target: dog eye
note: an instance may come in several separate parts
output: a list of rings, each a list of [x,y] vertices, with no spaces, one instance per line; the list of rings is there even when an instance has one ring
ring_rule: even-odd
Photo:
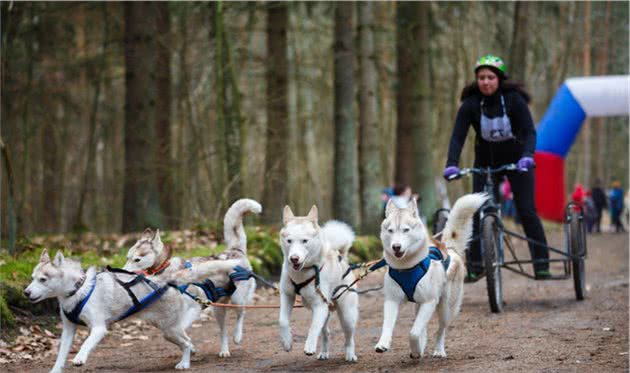
[[[303,239],[302,242],[304,244],[305,244],[309,241],[307,239]]]
[[[388,233],[393,233],[394,231],[394,230],[390,228],[391,229],[387,229]]]
[[[411,230],[408,228],[404,228],[403,231],[405,233],[409,232]]]
[[[287,243],[291,244],[292,242],[292,240],[291,239],[287,239]]]
[[[136,262],[140,262],[140,258],[136,258],[135,257],[134,262],[138,263]]]
[[[43,283],[46,282],[47,279],[45,278],[40,278],[39,281]]]

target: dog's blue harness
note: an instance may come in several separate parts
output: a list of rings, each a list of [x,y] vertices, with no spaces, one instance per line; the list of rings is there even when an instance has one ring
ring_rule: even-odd
[[[187,295],[197,302],[198,297],[188,292],[187,290],[190,285],[194,285],[202,289],[207,298],[212,302],[217,302],[221,297],[230,296],[236,291],[236,282],[247,280],[253,276],[252,272],[240,266],[235,266],[233,272],[229,274],[229,283],[225,288],[221,287],[216,287],[212,280],[208,279],[200,283],[191,283],[177,286],[175,285],[171,285],[178,289],[182,293]],[[187,264],[186,262],[188,269],[188,261]]]
[[[436,247],[429,247],[429,254],[415,266],[409,269],[395,269],[390,266],[388,271],[389,275],[401,288],[410,302],[415,302],[413,297],[417,283],[424,277],[428,270],[432,260],[440,261],[443,265],[445,270],[447,270],[450,263],[450,256],[445,259],[441,251]]]
[[[86,324],[78,318],[82,310],[94,291],[96,284],[96,276],[94,276],[91,287],[89,291],[85,297],[78,303],[75,306],[70,312],[66,312],[62,306],[62,310],[67,319],[71,322],[75,324],[82,325]]]
[[[119,321],[141,311],[160,298],[161,298],[168,288],[167,285],[161,287],[148,279],[143,275],[116,268],[107,267],[107,272],[120,273],[136,276],[131,281],[127,282],[122,281],[114,276],[114,278],[127,292],[134,305],[115,320]],[[79,319],[82,310],[94,291],[96,284],[96,277],[95,275],[90,291],[69,313],[62,309],[67,319],[73,323],[79,325],[86,325],[83,321]],[[130,289],[139,282],[143,282],[149,286],[153,291],[139,301],[136,296]]]

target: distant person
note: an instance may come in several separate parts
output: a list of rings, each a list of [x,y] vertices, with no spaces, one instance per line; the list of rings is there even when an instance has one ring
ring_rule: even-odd
[[[515,218],[516,213],[513,201],[513,196],[510,183],[506,178],[500,186],[503,203],[503,208],[502,212],[505,217]]]
[[[611,221],[613,225],[616,233],[625,232],[625,229],[621,220],[621,214],[624,208],[624,193],[620,181],[614,180],[611,184],[611,189],[609,193],[609,209],[611,217]]]
[[[585,193],[583,185],[580,183],[576,183],[574,187],[574,191],[572,193],[571,197],[572,201],[583,207],[584,203]]]
[[[594,205],[596,213],[594,225],[594,232],[601,233],[601,224],[602,214],[603,210],[607,208],[607,200],[606,195],[604,191],[601,186],[603,182],[599,178],[595,180],[595,183],[591,189],[591,195]]]
[[[391,198],[394,204],[399,208],[406,208],[411,200],[411,199],[415,197],[417,201],[418,196],[417,194],[413,194],[410,186],[405,184],[395,185],[393,192],[394,195]]]
[[[595,205],[593,200],[591,191],[585,191],[583,206],[584,210],[584,217],[586,224],[587,231],[589,234],[594,232],[593,231],[596,221],[597,214]]]
[[[518,170],[494,175],[495,186],[504,175],[509,179],[517,211],[527,237],[539,243],[529,242],[530,253],[534,261],[533,265],[536,278],[542,279],[550,277],[548,257],[549,252],[543,226],[535,210],[534,192],[535,176],[533,171],[536,140],[536,132],[528,105],[531,98],[521,83],[509,81],[504,61],[499,57],[492,55],[486,55],[478,59],[474,68],[475,80],[463,89],[461,95],[461,105],[458,110],[450,140],[446,165],[443,174],[447,180],[459,174],[459,159],[470,127],[474,128],[476,134],[474,146],[475,156],[474,167],[499,167],[505,164],[514,163],[518,164]],[[484,271],[480,243],[477,238],[470,243],[468,281],[475,281]],[[482,192],[484,187],[484,176],[473,174],[473,192]],[[473,226],[473,236],[479,236],[479,214],[476,215]]]

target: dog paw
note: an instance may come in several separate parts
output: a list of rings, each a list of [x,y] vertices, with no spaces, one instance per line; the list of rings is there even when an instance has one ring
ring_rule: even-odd
[[[191,354],[195,354],[197,353],[197,349],[194,347],[195,346],[191,344],[190,348]]]
[[[80,357],[76,357],[72,360],[72,364],[75,366],[81,366],[85,364],[85,359]]]
[[[317,358],[319,360],[328,360],[329,358],[329,353],[327,352],[320,352]]]
[[[446,352],[443,350],[435,350],[432,355],[432,357],[437,358],[446,358],[447,356]]]
[[[357,362],[358,358],[357,357],[354,353],[346,353],[345,360],[345,361],[350,362]]]
[[[281,342],[284,349],[287,352],[291,351],[292,347],[292,337],[291,333],[282,333],[281,336]]]
[[[228,351],[222,351],[219,353],[219,357],[222,358],[227,358],[231,356],[230,352]]]
[[[379,353],[383,353],[387,351],[388,351],[388,347],[385,346],[379,343],[375,347],[375,352]]]
[[[409,356],[412,359],[420,359],[423,355],[424,354],[411,352]]]
[[[233,336],[233,342],[238,345],[241,343],[242,339],[242,333],[238,333]]]
[[[189,361],[185,362],[186,361],[180,361],[175,367],[175,369],[179,370],[188,369],[190,368],[190,363]]]

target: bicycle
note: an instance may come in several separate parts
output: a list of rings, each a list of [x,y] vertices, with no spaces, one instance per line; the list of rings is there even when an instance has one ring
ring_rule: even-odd
[[[495,314],[503,311],[503,300],[501,268],[514,272],[534,280],[562,280],[573,277],[576,299],[583,300],[586,294],[585,283],[585,262],[587,251],[583,207],[571,201],[565,208],[565,228],[566,246],[565,250],[560,250],[506,229],[502,222],[500,204],[495,200],[493,175],[506,171],[520,171],[517,165],[512,163],[495,168],[466,168],[451,177],[449,181],[473,174],[477,174],[485,177],[483,190],[491,196],[490,200],[480,209],[480,223],[479,236],[472,238],[480,240],[480,244],[485,272],[490,309]],[[555,258],[531,260],[519,260],[512,244],[511,237],[546,247],[549,251],[560,255],[560,258]],[[548,278],[537,278],[524,270],[523,264],[562,262],[564,272],[560,275],[553,275]],[[439,209],[434,214],[433,233],[441,232],[448,217],[446,209]],[[504,242],[512,256],[512,260],[505,261],[504,250]],[[471,261],[467,260],[467,266],[470,274]]]

